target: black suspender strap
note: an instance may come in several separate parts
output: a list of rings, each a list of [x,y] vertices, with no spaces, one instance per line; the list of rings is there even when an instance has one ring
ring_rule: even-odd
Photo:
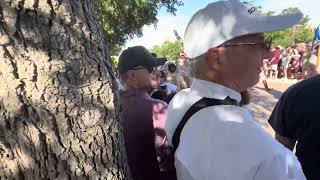
[[[203,98],[198,101],[191,106],[185,114],[180,122],[177,127],[173,135],[172,144],[173,142],[174,153],[178,147],[180,141],[180,137],[182,130],[192,115],[193,115],[200,110],[207,107],[219,105],[234,105],[239,106],[239,105],[236,100],[232,99],[229,96],[223,100],[207,98]]]

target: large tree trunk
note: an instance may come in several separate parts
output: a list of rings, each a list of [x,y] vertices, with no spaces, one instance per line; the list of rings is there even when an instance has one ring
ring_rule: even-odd
[[[118,115],[118,102],[114,87],[115,82],[108,52],[102,31],[95,17],[94,0],[0,0],[0,175],[1,179],[28,179],[32,180],[41,179],[108,179],[112,180],[127,179],[128,175],[120,119]]]

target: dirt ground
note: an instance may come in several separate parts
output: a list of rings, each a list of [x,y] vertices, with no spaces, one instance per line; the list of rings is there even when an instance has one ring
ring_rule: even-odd
[[[289,87],[297,82],[296,80],[271,79],[267,79],[268,84],[269,88],[273,88],[269,92],[265,91],[262,82],[259,82],[255,87],[250,90],[249,91],[251,96],[251,100],[250,107],[251,107],[254,118],[260,123],[265,130],[273,136],[274,136],[274,132],[273,130],[267,122],[269,117],[270,116],[273,109],[284,91]]]

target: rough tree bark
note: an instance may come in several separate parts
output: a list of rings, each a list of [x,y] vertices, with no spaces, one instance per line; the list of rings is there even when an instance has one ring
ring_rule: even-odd
[[[120,118],[117,113],[119,109],[115,90],[113,72],[108,52],[102,31],[95,17],[94,0],[0,0],[0,175],[1,179],[108,179],[116,180],[129,178],[124,150]]]

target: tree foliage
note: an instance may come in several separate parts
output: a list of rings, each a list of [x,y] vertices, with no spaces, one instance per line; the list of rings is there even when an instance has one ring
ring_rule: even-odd
[[[116,67],[118,66],[119,56],[111,56],[111,61],[113,66]]]
[[[131,38],[135,35],[140,36],[142,35],[142,29],[144,25],[149,25],[157,23],[157,19],[156,17],[158,10],[162,7],[166,8],[167,12],[175,15],[176,10],[176,6],[180,6],[184,4],[179,0],[96,0],[96,5],[97,15],[100,22],[105,32],[105,36],[108,44],[109,49],[113,52],[119,52],[121,48],[124,44],[127,39]]]
[[[157,53],[158,57],[165,57],[170,60],[177,60],[179,57],[179,53],[182,49],[183,48],[180,42],[176,41],[165,40],[161,45],[156,45],[151,48],[151,52]]]
[[[308,23],[309,23],[310,19],[309,16],[306,15],[301,21],[300,23],[291,28],[290,28],[283,30],[272,32],[266,33],[266,36],[273,39],[273,44],[277,45],[288,46],[299,43],[306,42],[311,42],[313,38],[314,34],[313,30]],[[282,15],[286,15],[301,12],[299,8],[293,7],[294,8],[290,7],[292,8],[285,9],[279,14]],[[275,15],[275,12],[269,11],[270,12],[265,12],[262,14],[269,15]]]

